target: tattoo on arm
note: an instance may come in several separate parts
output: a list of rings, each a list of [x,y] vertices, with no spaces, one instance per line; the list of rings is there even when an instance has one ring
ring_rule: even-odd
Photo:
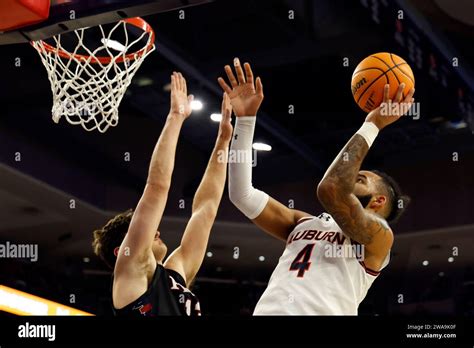
[[[343,231],[351,238],[362,244],[370,244],[377,235],[389,233],[390,229],[384,220],[375,215],[368,213],[362,206],[353,192],[359,170],[364,159],[368,152],[369,148],[364,138],[356,133],[349,141],[333,162],[327,171],[318,188],[318,197],[322,205],[333,217]]]
[[[361,244],[370,244],[376,236],[381,233],[385,234],[390,232],[390,228],[385,221],[377,216],[367,213],[361,205],[358,199],[352,194],[347,195],[346,193],[339,191],[338,187],[332,185],[318,193],[322,205],[332,216],[344,233]]]
[[[322,181],[326,180],[337,181],[339,188],[345,192],[352,192],[362,163],[368,152],[369,148],[367,143],[363,137],[356,133],[349,141],[336,158],[327,171]]]
[[[355,197],[350,197],[351,202],[346,202],[339,200],[334,201],[334,204],[328,209],[335,220],[343,231],[351,238],[362,244],[368,244],[372,243],[373,239],[381,233],[384,235],[390,232],[390,228],[383,219],[368,213],[363,209]]]

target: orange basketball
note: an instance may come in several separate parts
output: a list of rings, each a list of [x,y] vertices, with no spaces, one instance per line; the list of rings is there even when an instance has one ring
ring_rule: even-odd
[[[362,110],[369,112],[380,105],[383,100],[383,95],[384,85],[388,83],[390,86],[390,99],[394,99],[397,89],[401,83],[405,83],[403,95],[405,97],[415,83],[413,73],[410,67],[404,59],[392,53],[383,52],[370,55],[359,63],[352,76],[351,87],[354,99]]]

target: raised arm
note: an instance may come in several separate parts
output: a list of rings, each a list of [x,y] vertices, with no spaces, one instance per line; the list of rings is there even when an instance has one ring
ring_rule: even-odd
[[[265,193],[254,188],[252,184],[252,145],[257,113],[263,99],[263,86],[260,78],[256,79],[255,84],[253,73],[249,64],[244,63],[245,74],[237,57],[234,61],[234,67],[237,75],[237,79],[229,65],[224,68],[231,86],[227,84],[223,78],[219,78],[219,83],[225,92],[229,95],[234,112],[237,118],[231,148],[231,154],[229,162],[229,198],[236,207],[259,227],[276,238],[286,241],[288,235],[301,217],[309,216],[309,214],[289,208],[270,197]]]
[[[175,154],[178,139],[183,122],[191,113],[190,103],[193,96],[187,96],[186,81],[180,73],[173,73],[171,80],[171,107],[164,126],[151,158],[146,186],[132,217],[128,231],[122,243],[118,254],[114,272],[117,279],[125,272],[127,276],[136,276],[138,269],[142,270],[146,264],[155,262],[152,251],[153,241],[162,217],[166,203],[174,166]]]
[[[349,141],[338,155],[329,168],[317,188],[317,195],[322,205],[338,224],[344,233],[354,240],[366,246],[365,251],[382,257],[386,254],[393,241],[393,235],[388,225],[384,219],[364,208],[353,192],[362,162],[367,154],[370,146],[380,130],[399,119],[411,106],[414,89],[410,92],[402,103],[403,83],[397,91],[392,109],[400,111],[391,115],[383,115],[380,107],[369,113],[363,126]],[[383,106],[389,104],[389,86],[385,85]],[[399,103],[400,108],[396,108],[394,103]]]
[[[185,277],[185,281],[189,285],[192,281],[197,273],[203,261],[206,250],[211,229],[215,219],[222,196],[226,179],[227,159],[229,143],[232,135],[232,131],[231,116],[232,110],[228,96],[224,94],[221,111],[222,117],[216,142],[206,170],[201,182],[195,194],[192,209],[192,215],[187,225],[182,238],[180,246],[171,254],[165,263],[165,267],[176,271]]]

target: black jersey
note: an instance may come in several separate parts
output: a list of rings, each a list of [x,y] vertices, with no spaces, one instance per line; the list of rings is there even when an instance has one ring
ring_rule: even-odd
[[[180,274],[170,269],[166,269],[158,263],[155,272],[146,292],[136,300],[121,309],[117,309],[113,308],[115,315],[132,317],[137,316],[197,316],[201,315],[199,299],[186,287],[184,279]]]

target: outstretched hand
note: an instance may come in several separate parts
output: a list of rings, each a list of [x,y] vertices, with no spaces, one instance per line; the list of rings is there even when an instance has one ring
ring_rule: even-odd
[[[366,121],[374,123],[380,130],[395,122],[408,112],[414,101],[413,95],[416,89],[412,88],[403,100],[403,91],[405,87],[404,83],[399,85],[394,101],[390,100],[389,93],[390,87],[388,83],[384,87],[384,97],[380,106],[370,112],[366,118]]]
[[[171,79],[171,101],[170,114],[177,115],[181,116],[185,118],[189,117],[192,111],[191,104],[194,98],[193,95],[187,95],[187,88],[186,81],[180,72],[173,72]]]
[[[229,80],[231,88],[221,76],[218,79],[219,84],[229,97],[234,112],[237,117],[244,116],[256,116],[258,110],[264,98],[261,79],[258,76],[254,84],[254,78],[252,70],[249,63],[244,63],[245,75],[238,58],[234,58],[234,66],[237,76],[237,80],[235,77],[231,67],[228,65],[225,66],[225,71]]]

